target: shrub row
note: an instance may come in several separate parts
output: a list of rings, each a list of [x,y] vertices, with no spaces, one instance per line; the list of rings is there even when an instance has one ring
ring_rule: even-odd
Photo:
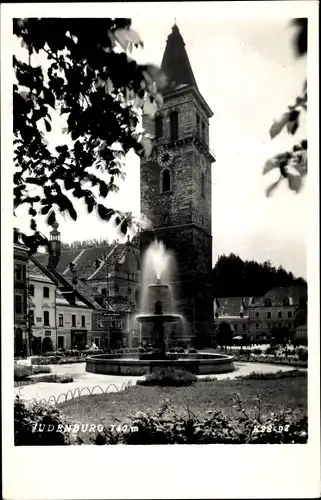
[[[15,364],[14,367],[14,382],[20,382],[25,381],[31,383],[40,382],[38,381],[46,382],[67,383],[73,381],[73,378],[67,375],[61,374],[55,374],[51,373],[51,368],[47,366],[35,366]],[[33,375],[37,375],[41,373],[41,376],[34,379],[30,378]]]
[[[156,413],[146,412],[140,412],[133,417],[126,424],[121,426],[121,431],[105,428],[91,439],[92,443],[97,445],[114,444],[135,444],[139,445],[176,444],[275,444],[306,443],[308,438],[308,425],[306,417],[300,419],[290,411],[261,416],[253,419],[246,416],[240,407],[240,415],[232,422],[225,414],[219,411],[208,411],[206,417],[200,417],[193,415],[188,408],[187,413],[178,415],[171,410],[168,401],[162,404]],[[14,406],[14,417],[15,445],[39,446],[81,444],[82,440],[77,434],[73,434],[67,426],[71,424],[63,417],[58,409],[49,405],[34,403],[28,405],[17,397]],[[134,427],[136,431],[130,431]]]
[[[235,354],[234,357],[234,361],[248,362],[263,363],[283,365],[287,366],[291,366],[299,368],[307,368],[308,366],[307,362],[287,357],[275,357],[260,355],[259,356],[253,355],[249,356],[240,354],[240,355]]]
[[[280,379],[302,377],[306,375],[303,371],[294,369],[296,370],[294,370],[282,371],[282,370],[272,373],[264,373],[254,372],[254,371],[247,375],[241,375],[236,377],[237,379],[250,380],[259,380]]]
[[[161,368],[154,372],[147,374],[144,380],[138,380],[136,384],[147,386],[186,386],[190,385],[196,381],[197,379],[196,375],[188,371],[170,368]]]

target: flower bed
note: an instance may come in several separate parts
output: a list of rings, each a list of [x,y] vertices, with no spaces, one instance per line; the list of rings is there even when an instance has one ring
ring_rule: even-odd
[[[307,361],[303,361],[297,358],[291,356],[285,357],[270,355],[259,355],[249,354],[251,355],[243,354],[235,354],[233,359],[237,362],[246,362],[261,363],[274,364],[288,366],[292,366],[298,368],[308,368],[308,365]]]

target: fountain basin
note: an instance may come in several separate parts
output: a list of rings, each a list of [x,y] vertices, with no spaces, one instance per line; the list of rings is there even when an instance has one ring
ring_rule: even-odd
[[[192,356],[188,354],[179,354],[178,359],[153,360],[143,359],[133,359],[133,356],[125,358],[113,355],[94,355],[86,359],[86,371],[94,373],[110,375],[139,376],[150,373],[161,368],[171,368],[189,371],[197,375],[226,373],[234,371],[233,356],[220,354],[212,354],[200,354]]]

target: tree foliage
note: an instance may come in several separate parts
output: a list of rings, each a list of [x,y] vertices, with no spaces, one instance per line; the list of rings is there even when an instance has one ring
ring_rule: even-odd
[[[135,31],[131,29],[131,19],[33,18],[31,19],[13,19],[13,32],[19,39],[28,56],[28,62],[21,61],[14,55],[13,60],[16,82],[13,87],[14,157],[15,168],[14,179],[14,210],[26,203],[29,209],[31,236],[22,235],[25,244],[35,251],[38,245],[47,244],[46,238],[37,230],[36,216],[44,216],[48,225],[53,225],[57,213],[68,214],[73,220],[77,220],[77,212],[72,201],[82,198],[89,213],[96,211],[99,217],[107,222],[114,217],[121,231],[126,233],[131,220],[100,201],[119,188],[115,181],[123,175],[123,162],[126,154],[132,149],[140,156],[148,154],[151,149],[151,138],[137,127],[141,112],[153,114],[162,102],[160,91],[166,84],[166,78],[159,68],[152,65],[140,65],[130,57],[133,47],[143,46],[143,42]],[[50,137],[54,112],[65,119],[66,125],[62,132],[66,134],[66,142],[53,147]],[[37,65],[37,57],[42,58],[45,64]]]
[[[290,189],[297,193],[302,189],[304,177],[307,175],[307,141],[306,139],[294,145],[292,151],[287,151],[277,155],[266,162],[263,171],[263,175],[275,169],[279,169],[280,175],[278,179],[267,188],[266,195],[270,196],[284,179],[286,180]],[[297,97],[295,102],[289,106],[287,111],[277,120],[273,123],[269,131],[271,139],[275,138],[285,128],[289,134],[294,135],[299,128],[301,113],[307,111],[307,79],[303,84],[301,95]],[[304,57],[307,53],[307,42],[308,22],[307,18],[294,19],[293,24],[297,29],[294,41],[294,49],[297,57]]]
[[[234,333],[234,332],[229,322],[225,321],[222,321],[218,326],[218,327],[215,339],[218,345],[222,347],[231,346]]]
[[[276,287],[298,285],[306,286],[306,281],[302,278],[295,278],[291,272],[287,272],[281,265],[277,268],[271,265],[269,261],[258,263],[253,260],[243,260],[238,256],[233,253],[227,256],[223,255],[219,257],[212,272],[212,284],[214,292],[214,296],[219,297],[248,296],[263,296],[269,289]]]

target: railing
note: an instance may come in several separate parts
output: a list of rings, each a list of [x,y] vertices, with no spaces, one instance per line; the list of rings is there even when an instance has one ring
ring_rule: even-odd
[[[75,399],[84,395],[88,395],[90,396],[98,394],[107,394],[110,388],[112,387],[117,391],[109,391],[112,392],[120,392],[129,389],[132,385],[132,381],[128,381],[123,383],[119,388],[114,384],[109,384],[105,390],[100,385],[96,385],[91,388],[87,387],[80,388],[76,388],[73,390],[69,389],[66,393],[60,393],[57,397],[53,395],[47,399],[43,398],[39,400],[40,399],[33,398],[28,400],[24,400],[24,402],[31,404],[36,402],[40,404],[52,404],[57,405],[68,400]],[[96,388],[100,390],[98,392],[94,392]],[[87,392],[87,394],[84,393]]]

